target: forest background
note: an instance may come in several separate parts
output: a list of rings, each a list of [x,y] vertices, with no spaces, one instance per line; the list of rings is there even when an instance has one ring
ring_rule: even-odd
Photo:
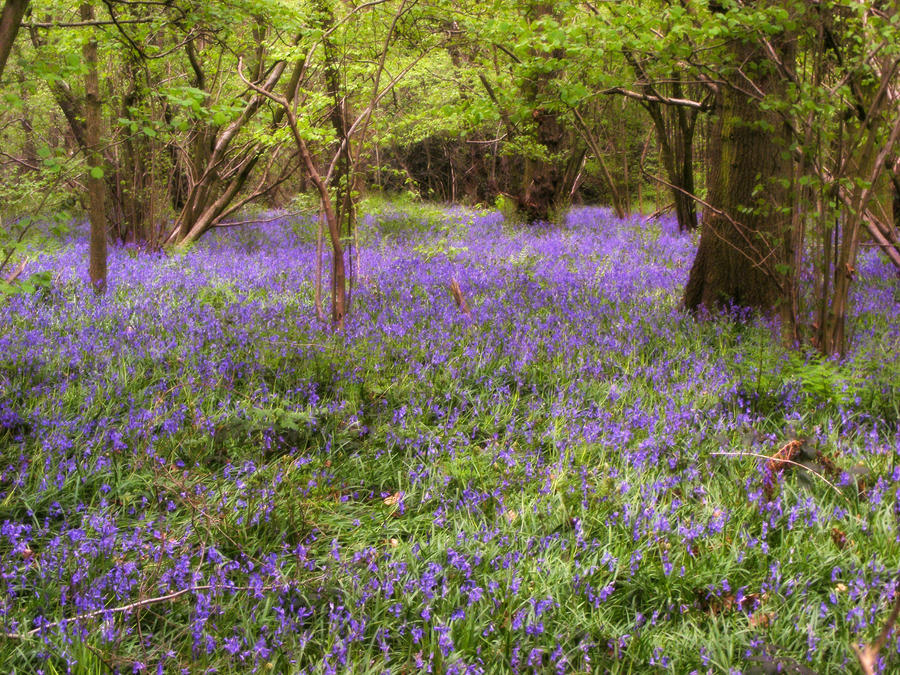
[[[349,282],[344,251],[355,242],[359,198],[374,191],[459,203],[502,206],[529,222],[553,220],[572,203],[610,203],[618,217],[652,203],[658,212],[673,208],[681,229],[695,229],[703,212],[700,245],[683,298],[689,310],[734,304],[779,313],[788,343],[812,342],[825,354],[846,353],[845,316],[859,246],[871,241],[900,269],[897,223],[900,189],[897,9],[891,2],[581,2],[442,3],[416,1],[351,3],[255,2],[201,3],[109,1],[85,3],[6,1],[0,25],[0,64],[3,81],[3,267],[14,280],[26,234],[36,220],[85,213],[92,223],[91,278],[99,290],[105,283],[105,240],[154,248],[187,246],[212,229],[244,219],[249,207],[320,210],[331,251],[331,321],[343,322]],[[799,278],[806,267],[814,269],[813,320],[801,305]]]

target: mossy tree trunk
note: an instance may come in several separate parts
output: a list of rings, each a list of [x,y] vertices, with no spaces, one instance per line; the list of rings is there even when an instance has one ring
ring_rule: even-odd
[[[559,156],[564,148],[566,134],[557,112],[546,104],[552,82],[557,73],[544,65],[550,59],[561,59],[564,51],[559,49],[545,55],[536,52],[522,89],[523,98],[531,111],[531,129],[540,155],[533,155],[526,159],[522,179],[522,186],[516,197],[518,209],[529,222],[549,221],[560,204],[564,189],[564,171],[559,165]],[[536,22],[546,16],[552,16],[555,10],[553,3],[531,2],[527,9],[527,20]]]
[[[785,80],[775,69],[760,46],[751,40],[735,40],[731,47],[731,60],[736,66],[720,87],[716,103],[717,115],[709,145],[708,197],[702,220],[700,243],[684,293],[684,306],[691,311],[735,306],[751,308],[770,314],[779,309],[792,327],[790,290],[793,286],[790,193],[791,162],[788,152],[790,137],[789,129],[778,114],[763,108],[753,91],[778,97],[784,94]],[[780,49],[783,64],[792,62],[792,45],[786,35],[772,42]],[[752,82],[747,79],[746,73],[752,73]]]

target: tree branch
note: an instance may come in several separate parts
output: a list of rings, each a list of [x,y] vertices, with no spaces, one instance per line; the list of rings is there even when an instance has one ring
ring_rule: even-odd
[[[132,24],[144,24],[151,23],[156,19],[150,18],[143,18],[141,19],[117,20],[97,20],[73,22],[23,22],[21,25],[26,28],[46,29],[63,28],[74,28]]]
[[[650,95],[637,92],[620,87],[614,87],[599,91],[600,94],[608,95],[615,94],[638,100],[657,103],[665,105],[688,107],[702,111],[709,110],[709,105],[703,102],[696,101],[689,99],[665,97],[660,95]]]

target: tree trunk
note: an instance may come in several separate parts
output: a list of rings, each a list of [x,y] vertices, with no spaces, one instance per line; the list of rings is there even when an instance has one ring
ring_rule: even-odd
[[[735,305],[770,312],[780,306],[790,283],[791,250],[789,194],[785,185],[790,177],[791,164],[786,152],[789,146],[789,130],[776,113],[762,110],[759,103],[746,93],[752,84],[731,73],[736,82],[722,83],[717,103],[718,116],[710,139],[709,154],[710,167],[708,201],[703,220],[699,248],[692,266],[684,295],[684,306],[693,312],[703,308],[710,310]],[[736,41],[732,46],[732,57],[742,72],[756,73],[753,84],[768,95],[778,96],[784,89],[784,80],[768,62],[762,48],[751,42]],[[772,38],[785,64],[792,61],[791,47],[787,40]]]
[[[856,272],[857,257],[860,243],[860,230],[867,217],[867,210],[887,158],[900,139],[900,119],[896,119],[887,137],[881,132],[885,131],[879,104],[872,101],[870,113],[861,125],[865,132],[862,136],[865,140],[847,163],[854,181],[852,189],[846,201],[846,213],[841,229],[840,245],[836,251],[836,265],[834,271],[833,294],[823,327],[820,349],[826,355],[837,354],[842,357],[846,355],[848,344],[846,322],[849,305],[849,291]]]
[[[247,180],[264,151],[254,146],[243,153],[242,158],[233,162],[236,166],[225,180],[219,173],[219,167],[231,148],[232,143],[242,129],[257,113],[266,98],[258,92],[245,100],[244,107],[240,115],[220,130],[205,131],[197,141],[207,145],[195,147],[200,156],[193,158],[200,163],[192,168],[196,177],[191,186],[175,228],[165,243],[184,247],[196,241],[211,228],[228,208]],[[279,81],[287,65],[285,60],[274,62],[264,82],[259,85],[264,91],[271,91]],[[301,60],[295,68],[287,87],[289,94],[294,91],[303,71]],[[277,127],[285,112],[279,109],[274,113],[271,127]]]
[[[91,283],[96,293],[105,293],[107,274],[107,248],[106,233],[107,225],[104,204],[104,188],[102,158],[100,151],[101,102],[99,90],[97,41],[92,36],[84,45],[82,51],[86,67],[85,82],[85,140],[88,151],[87,162],[89,172],[87,177],[88,197],[88,213],[90,224],[90,249],[89,272]],[[91,3],[83,3],[80,8],[82,21],[93,21],[93,9]]]
[[[335,170],[329,183],[334,189],[334,210],[339,234],[343,229],[351,246],[349,259],[350,285],[345,282],[345,266],[342,247],[340,253],[334,250],[332,264],[332,282],[333,312],[337,306],[337,298],[343,295],[343,306],[338,314],[333,314],[332,318],[334,325],[341,325],[352,298],[353,280],[353,265],[352,246],[356,214],[356,198],[354,164],[349,132],[350,124],[348,117],[348,100],[342,93],[340,64],[337,58],[336,47],[330,38],[326,38],[323,43],[325,82],[332,105],[329,117],[337,139],[340,144]],[[330,6],[323,2],[320,6],[324,19],[322,27],[326,31],[332,28],[334,19]]]
[[[519,207],[529,222],[549,221],[554,210],[558,205],[558,190],[562,177],[556,162],[556,156],[560,150],[564,136],[562,127],[555,113],[538,107],[533,113],[535,124],[535,136],[538,144],[544,148],[549,158],[530,158],[526,160],[526,169],[523,176],[524,189],[519,197]]]
[[[693,156],[693,138],[696,116],[696,110],[686,111],[680,106],[672,114],[676,118],[674,124],[669,125],[663,112],[663,105],[657,102],[646,102],[645,106],[653,122],[662,157],[662,163],[665,169],[680,231],[691,231],[697,228],[697,218],[694,197]]]
[[[524,99],[532,109],[533,131],[536,142],[542,149],[543,157],[529,157],[525,162],[525,169],[522,176],[522,186],[517,196],[518,208],[529,222],[549,221],[555,209],[559,207],[563,179],[558,163],[558,155],[563,148],[565,133],[557,113],[544,107],[542,103],[555,76],[554,72],[535,68],[526,81],[523,91]],[[550,3],[538,2],[532,4],[528,19],[534,20],[554,14],[554,6]],[[551,58],[561,59],[564,51],[560,49],[547,54]],[[534,57],[541,56],[535,52]]]
[[[674,149],[672,182],[679,189],[672,189],[677,219],[680,231],[694,231],[698,225],[694,198],[695,188],[693,170],[693,140],[698,110],[677,106],[675,110],[674,139]],[[676,75],[673,79],[673,96],[679,99],[682,95],[680,78]]]
[[[900,231],[900,155],[890,163],[888,171],[893,190],[892,206],[893,220],[895,231]]]
[[[29,3],[29,0],[6,0],[0,18],[0,81],[2,81],[2,75],[16,36]]]

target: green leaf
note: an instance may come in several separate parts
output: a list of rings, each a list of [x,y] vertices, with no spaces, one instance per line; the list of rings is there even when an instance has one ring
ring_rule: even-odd
[[[98,166],[90,167],[90,174],[91,178],[98,179],[102,179],[104,175],[104,172],[102,168]]]

